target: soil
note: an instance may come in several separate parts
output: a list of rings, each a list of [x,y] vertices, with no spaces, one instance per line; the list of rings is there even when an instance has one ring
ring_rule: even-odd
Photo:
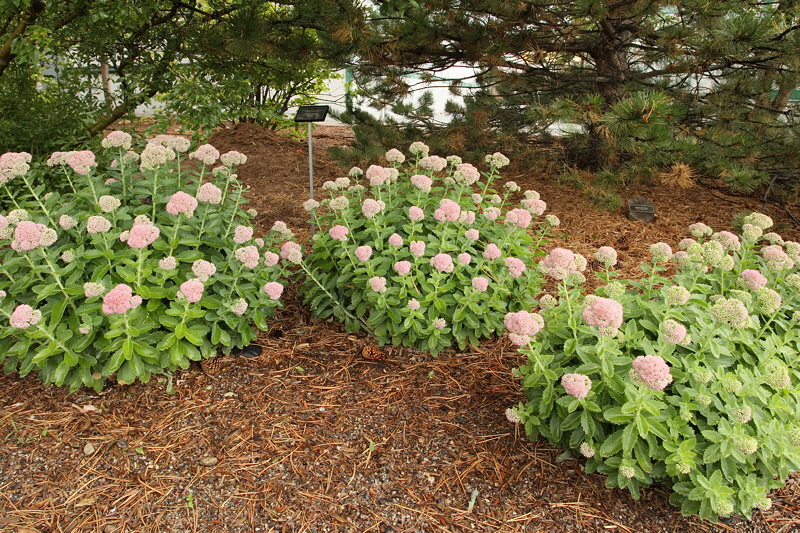
[[[638,502],[625,491],[606,489],[604,476],[584,474],[581,460],[564,457],[544,441],[530,442],[519,427],[505,420],[504,410],[522,400],[519,384],[510,372],[524,361],[504,338],[461,353],[445,352],[436,357],[390,351],[382,362],[364,358],[362,349],[371,339],[345,333],[336,323],[312,319],[290,286],[282,309],[258,342],[264,352],[256,359],[229,357],[203,371],[198,367],[176,373],[170,383],[163,379],[128,386],[112,385],[99,394],[42,386],[34,377],[0,376],[0,531],[203,532],[345,532],[518,532],[526,531],[781,532],[800,531],[800,482],[795,474],[783,489],[772,492],[773,508],[755,514],[752,520],[714,524],[683,515],[668,503],[669,491],[658,485],[644,490]],[[661,241],[676,245],[692,222],[702,221],[717,229],[729,229],[732,216],[743,210],[761,210],[774,217],[783,236],[797,240],[798,229],[782,210],[708,188],[627,187],[622,195],[647,197],[656,207],[655,223],[631,222],[620,212],[597,211],[575,190],[559,186],[540,169],[514,170],[508,176],[524,189],[536,189],[562,223],[552,245],[566,246],[590,256],[602,244],[616,247],[627,277],[638,276],[636,264],[647,257],[648,244]],[[268,229],[276,219],[288,222],[302,240],[308,237],[307,215],[300,206],[308,196],[308,157],[306,139],[294,139],[247,124],[239,124],[216,133],[210,142],[223,151],[238,149],[250,158],[239,170],[261,229]],[[347,128],[319,127],[313,132],[315,184],[346,174],[325,155],[327,146],[346,145],[353,134]]]

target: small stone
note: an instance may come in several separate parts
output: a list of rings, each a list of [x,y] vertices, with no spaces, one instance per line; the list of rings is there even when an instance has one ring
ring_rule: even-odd
[[[652,203],[646,199],[641,197],[631,197],[628,202],[627,219],[634,221],[653,222],[655,219],[655,209]]]
[[[202,457],[199,462],[202,466],[211,467],[215,466],[220,461],[215,457]]]
[[[87,456],[89,456],[93,455],[96,450],[95,446],[91,443],[87,443],[84,447],[83,449],[83,453]]]

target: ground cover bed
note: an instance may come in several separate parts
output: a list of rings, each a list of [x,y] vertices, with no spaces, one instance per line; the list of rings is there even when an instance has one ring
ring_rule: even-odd
[[[603,476],[584,474],[581,460],[564,457],[544,441],[529,442],[521,429],[505,419],[505,410],[522,399],[519,383],[511,373],[525,358],[504,338],[462,352],[446,351],[436,358],[408,349],[383,349],[377,356],[364,348],[375,344],[369,337],[348,334],[333,322],[313,320],[291,285],[285,293],[285,305],[258,340],[263,355],[252,360],[233,356],[177,373],[172,382],[110,386],[100,393],[45,387],[33,377],[0,376],[0,530],[19,531],[640,531],[800,531],[800,484],[796,475],[773,496],[772,508],[747,521],[712,524],[695,517],[684,517],[668,503],[669,492],[658,485],[645,490],[637,502],[625,491],[606,489]],[[617,249],[624,277],[637,277],[638,264],[649,259],[648,245],[660,241],[676,245],[692,222],[703,222],[718,230],[728,229],[737,212],[759,210],[773,216],[783,237],[798,240],[798,228],[781,208],[729,195],[713,188],[627,187],[622,195],[648,197],[658,210],[655,223],[628,222],[622,212],[597,211],[573,190],[558,185],[542,170],[518,163],[503,175],[526,189],[536,189],[562,223],[550,246],[563,246],[590,257],[602,245]],[[249,157],[238,173],[249,189],[250,206],[257,209],[256,226],[266,231],[276,219],[286,221],[303,243],[310,235],[302,203],[308,196],[308,156],[305,142],[244,123],[220,130],[210,141],[221,151],[238,150]],[[321,127],[315,130],[315,173],[318,183],[346,174],[327,157],[325,148],[346,144],[352,134],[347,128]],[[588,288],[599,282],[590,274]]]

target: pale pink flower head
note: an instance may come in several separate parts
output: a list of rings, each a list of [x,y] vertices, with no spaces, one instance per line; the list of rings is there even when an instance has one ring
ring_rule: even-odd
[[[421,257],[425,254],[426,245],[424,241],[411,241],[409,245],[409,249],[412,255],[416,257]]]
[[[198,191],[197,198],[198,201],[203,203],[220,204],[222,200],[222,190],[211,182],[206,182],[201,185]]]
[[[736,251],[741,250],[741,243],[738,236],[732,232],[726,231],[721,231],[712,235],[712,239],[720,243],[726,251]]]
[[[295,264],[300,264],[302,261],[302,247],[298,244],[292,241],[288,241],[281,246],[280,257],[283,259]]]
[[[772,270],[787,270],[794,267],[794,261],[788,256],[780,245],[771,245],[765,246],[761,249],[761,255],[767,262],[767,266]]]
[[[447,160],[441,157],[436,155],[423,157],[418,164],[420,168],[437,172],[443,170],[447,165]]]
[[[409,209],[409,219],[412,221],[421,221],[424,217],[424,211],[420,208],[416,206],[410,206]]]
[[[405,161],[405,157],[403,153],[399,150],[394,147],[386,152],[385,157],[388,162],[394,164],[401,164]]]
[[[169,271],[174,270],[177,266],[177,259],[173,256],[168,256],[159,260],[159,267],[164,270]]]
[[[254,230],[251,226],[238,225],[234,231],[234,235],[233,239],[234,243],[239,244],[243,244],[248,241],[253,237]]]
[[[391,246],[398,247],[403,245],[404,243],[403,239],[399,234],[395,233],[394,233],[389,237],[388,241]]]
[[[142,249],[153,243],[160,236],[160,230],[156,226],[148,224],[134,224],[129,233],[127,240],[127,244],[131,247],[137,249]]]
[[[572,373],[564,374],[561,379],[561,384],[564,388],[566,393],[578,399],[585,399],[592,387],[592,380],[587,376],[582,374]]]
[[[211,276],[215,274],[217,270],[217,268],[215,264],[206,260],[200,259],[193,262],[191,269],[194,275],[202,282],[206,282],[209,278]]]
[[[371,247],[366,245],[356,247],[355,255],[360,261],[364,262],[369,260],[372,255],[373,251]]]
[[[313,199],[307,199],[303,204],[304,210],[308,212],[310,212],[316,209],[320,206],[320,203]]]
[[[108,213],[113,211],[120,207],[121,201],[117,198],[113,196],[109,195],[103,195],[98,198],[98,204],[103,212]]]
[[[415,299],[410,299],[407,304],[407,307],[411,310],[418,310],[420,307],[420,303]]]
[[[465,252],[463,252],[457,256],[458,263],[462,266],[466,266],[470,264],[472,258],[470,254]]]
[[[449,199],[442,199],[440,202],[440,207],[434,211],[434,216],[438,222],[453,222],[458,221],[461,212],[461,208],[459,204]]]
[[[247,160],[247,156],[237,151],[229,151],[220,156],[220,161],[224,166],[228,167],[239,166],[245,164]]]
[[[198,279],[194,278],[186,281],[180,285],[180,289],[177,294],[178,299],[184,299],[190,303],[194,303],[199,302],[202,297],[204,290],[204,284]]]
[[[189,154],[189,157],[197,160],[201,162],[205,165],[212,165],[220,158],[220,152],[213,146],[209,144],[203,144],[196,151]]]
[[[386,286],[386,278],[381,276],[374,276],[369,279],[369,284],[373,291],[380,293],[385,293],[387,289]]]
[[[357,178],[364,174],[363,170],[361,168],[353,166],[350,170],[349,169],[348,175],[353,178]]]
[[[429,147],[421,141],[414,141],[409,147],[409,152],[419,157],[424,157],[428,155],[429,151]]]
[[[498,219],[501,213],[501,210],[495,206],[491,206],[486,208],[483,213],[484,217],[490,221],[494,221]]]
[[[129,134],[123,131],[116,130],[111,132],[101,141],[101,145],[105,148],[120,148],[124,150],[129,150],[132,144],[132,136]]]
[[[579,256],[568,249],[560,248],[555,248],[540,262],[539,267],[540,271],[556,280],[562,280],[567,278],[571,274],[583,270],[580,266],[585,266],[585,259],[581,260]]]
[[[433,182],[431,178],[425,175],[418,174],[411,176],[410,180],[414,186],[424,193],[430,193],[432,185]]]
[[[366,218],[371,219],[383,209],[382,202],[369,198],[363,201],[362,208],[362,212]]]
[[[277,232],[282,236],[288,239],[292,238],[293,234],[291,230],[288,227],[285,222],[278,220],[274,222],[272,228],[271,226],[271,231]]]
[[[376,165],[371,165],[367,170],[365,176],[369,181],[371,186],[375,187],[379,187],[383,185],[391,179],[390,169]]]
[[[595,252],[594,257],[596,260],[603,264],[606,268],[610,268],[616,265],[618,259],[618,255],[616,251],[613,247],[607,246],[602,246]]]
[[[523,261],[517,258],[511,257],[507,257],[505,260],[505,266],[508,268],[509,274],[512,278],[517,278],[521,276],[526,269],[525,265]]]
[[[760,273],[760,271],[751,269],[747,269],[741,272],[741,277],[742,281],[749,289],[753,290],[757,290],[767,284],[767,278]]]
[[[614,336],[621,325],[623,321],[623,309],[622,304],[615,300],[608,298],[595,298],[584,308],[583,315],[583,319],[588,325],[598,327],[602,336]]]
[[[682,324],[672,319],[667,319],[662,323],[662,327],[664,335],[664,340],[672,344],[678,345],[683,344],[687,337],[687,328]]]
[[[169,134],[160,134],[151,139],[148,144],[160,145],[179,153],[187,152],[191,144],[190,140],[182,136]]]
[[[88,174],[92,167],[96,166],[96,159],[94,153],[88,150],[83,150],[81,151],[76,151],[71,154],[67,160],[67,164],[79,175],[84,175]]]
[[[264,285],[263,288],[264,291],[271,300],[277,300],[281,297],[284,287],[281,283],[272,281],[274,282],[269,282]]]
[[[98,282],[87,282],[83,284],[84,294],[86,298],[92,298],[97,297],[101,295],[105,292],[105,288],[103,284]]]
[[[667,262],[672,258],[673,252],[671,247],[666,243],[660,242],[654,244],[650,246],[650,252],[652,256],[655,263],[663,263]]]
[[[278,263],[279,259],[279,255],[273,252],[267,251],[264,255],[264,262],[265,266],[270,267],[274,266]]]
[[[453,271],[454,267],[452,257],[448,254],[441,253],[436,255],[430,259],[430,264],[438,270],[442,272],[449,273]]]
[[[410,262],[404,260],[396,262],[393,266],[394,270],[400,275],[403,276],[407,275],[410,271],[412,266]]]
[[[541,216],[545,212],[547,208],[547,204],[543,201],[538,198],[526,198],[521,201],[524,208],[531,214],[537,216]]]
[[[42,315],[41,311],[35,310],[30,306],[26,304],[20,304],[15,308],[10,317],[10,324],[13,328],[20,329],[25,329],[40,322]]]
[[[506,224],[509,225],[524,229],[529,227],[532,221],[532,216],[530,212],[524,209],[515,208],[508,211],[506,215]]]
[[[499,152],[494,153],[485,155],[485,160],[488,165],[493,166],[498,169],[508,165],[510,162],[509,158],[503,154]]]
[[[234,254],[237,260],[241,262],[246,268],[251,269],[257,267],[260,261],[260,254],[257,247],[253,245],[242,247],[235,250]]]
[[[473,225],[476,219],[476,214],[472,211],[462,210],[459,216],[458,222],[467,225]]]
[[[532,336],[536,335],[544,326],[544,322],[542,318],[539,314],[522,311],[507,313],[504,318],[504,324],[509,334],[509,338],[512,343],[517,346],[526,346],[530,341]]]
[[[704,223],[699,222],[689,225],[689,231],[693,237],[698,238],[711,235],[714,230]]]
[[[187,218],[191,218],[198,205],[198,200],[192,196],[182,191],[176,191],[170,198],[170,199],[166,205],[166,211],[171,215],[185,214]]]
[[[502,253],[498,246],[493,243],[489,243],[486,247],[483,253],[484,257],[489,260],[494,260],[501,257]]]
[[[662,390],[673,381],[669,367],[662,357],[655,355],[637,356],[632,363],[632,376],[634,381],[639,380],[653,390],[659,391]]]
[[[231,312],[236,316],[242,316],[247,310],[249,306],[246,300],[242,298],[238,298],[238,299],[234,301],[230,308]]]
[[[149,142],[143,151],[140,157],[140,169],[145,170],[154,170],[163,165],[168,161],[174,159],[176,155],[174,151],[170,148],[161,144]]]
[[[445,328],[447,324],[445,319],[441,318],[436,318],[432,323],[433,327],[436,329],[443,329]]]
[[[335,225],[329,229],[329,234],[332,239],[343,242],[347,240],[347,236],[349,232],[348,228],[342,225]]]
[[[125,284],[118,284],[106,294],[103,298],[102,312],[107,315],[114,314],[122,314],[139,306],[142,302],[141,296],[133,296],[131,287]]]
[[[476,276],[478,277],[473,277],[471,281],[472,287],[476,290],[480,292],[485,292],[488,288],[489,281],[486,277],[480,276]]]
[[[466,187],[470,186],[480,180],[480,174],[477,168],[475,168],[471,163],[461,163],[456,165],[456,169],[453,174],[453,178],[457,184]]]
[[[14,239],[11,244],[14,251],[27,251],[35,249],[41,245],[47,229],[46,225],[39,223],[35,223],[31,221],[23,220],[18,223],[14,231]]]

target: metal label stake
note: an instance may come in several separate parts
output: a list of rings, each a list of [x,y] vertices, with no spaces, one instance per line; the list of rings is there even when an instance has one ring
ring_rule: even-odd
[[[313,153],[312,130],[312,123],[325,121],[329,108],[327,105],[318,105],[316,106],[300,106],[294,119],[294,121],[299,123],[304,122],[308,123],[308,134],[309,176],[309,183],[310,199],[314,200],[313,165]],[[315,217],[312,209],[311,216],[311,229],[312,237],[315,233]]]

